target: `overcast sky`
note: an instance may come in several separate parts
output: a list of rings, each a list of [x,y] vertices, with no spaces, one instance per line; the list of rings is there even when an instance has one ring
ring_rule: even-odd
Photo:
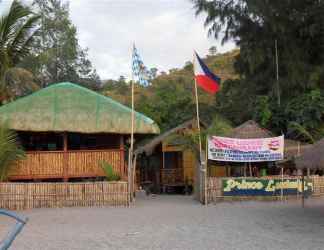
[[[203,25],[204,18],[201,16],[196,18],[190,0],[70,0],[70,16],[74,25],[77,27],[80,46],[89,48],[89,57],[97,71],[102,79],[113,78],[117,78],[121,75],[129,77],[131,73],[131,50],[132,44],[134,41],[144,63],[148,68],[155,67],[162,71],[166,71],[172,68],[178,68],[183,66],[185,62],[191,60],[194,48],[202,57],[206,54],[209,48],[214,45],[217,46],[218,51],[222,52],[227,51],[233,48],[234,44],[226,44],[222,47],[219,41],[207,37],[207,31]],[[4,0],[0,6],[0,11],[3,10],[10,0]]]

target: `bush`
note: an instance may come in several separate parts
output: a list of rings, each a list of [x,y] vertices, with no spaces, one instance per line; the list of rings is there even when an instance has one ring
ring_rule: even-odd
[[[106,177],[107,181],[119,181],[121,179],[118,173],[115,172],[111,164],[108,163],[104,161],[101,161],[100,164],[101,168],[104,170]]]

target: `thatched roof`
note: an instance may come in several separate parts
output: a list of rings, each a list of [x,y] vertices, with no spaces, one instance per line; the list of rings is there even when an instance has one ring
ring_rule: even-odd
[[[296,157],[300,156],[302,154],[309,148],[313,145],[309,144],[306,144],[299,141],[287,139],[285,139],[284,142],[284,156],[286,160],[291,160]]]
[[[267,130],[260,127],[256,122],[252,120],[248,120],[239,126],[235,128],[227,134],[225,135],[226,137],[244,139],[264,138],[272,137],[273,136],[270,131]]]
[[[137,148],[134,153],[137,154],[147,153],[145,154],[147,155],[151,155],[156,147],[160,144],[167,138],[171,135],[180,131],[184,129],[189,128],[196,127],[197,120],[193,119],[185,122],[176,127],[169,130],[158,136],[157,136],[144,145]],[[205,126],[202,122],[201,125]]]
[[[312,147],[307,148],[303,154],[295,159],[295,164],[297,168],[311,168],[315,169],[320,168],[324,169],[324,138],[319,141],[311,146]]]
[[[64,82],[49,86],[32,94],[0,107],[0,124],[5,124],[10,128],[19,131],[41,131],[93,133],[112,133],[127,134],[131,133],[131,109],[107,97],[73,83],[68,82]],[[144,134],[155,134],[159,133],[159,128],[155,122],[142,114],[135,112],[135,133]]]

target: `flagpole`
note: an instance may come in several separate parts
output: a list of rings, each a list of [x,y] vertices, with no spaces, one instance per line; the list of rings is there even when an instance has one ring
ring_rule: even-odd
[[[132,163],[133,158],[133,154],[134,136],[134,76],[133,71],[132,69],[131,80],[131,137],[129,154],[128,165],[128,169],[129,175],[128,173],[129,181],[129,194],[131,198],[131,202],[133,199],[133,189],[134,183],[133,184],[134,177],[133,179],[132,173],[133,161]],[[135,45],[133,43],[133,50]]]
[[[195,79],[194,83],[195,81],[195,91],[196,107],[196,111],[197,123],[197,127],[199,135],[199,158],[201,164],[202,147],[201,138],[200,122],[199,115],[199,103],[198,96],[197,83]]]

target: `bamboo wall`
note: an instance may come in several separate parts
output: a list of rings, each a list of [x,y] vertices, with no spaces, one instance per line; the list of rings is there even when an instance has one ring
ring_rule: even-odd
[[[266,200],[270,200],[277,199],[280,197],[271,196],[267,197],[267,196],[260,197],[256,196],[244,197],[239,196],[233,197],[228,197],[230,196],[225,197],[223,196],[222,187],[222,182],[223,178],[215,177],[208,177],[207,184],[207,192],[208,202],[213,202],[211,203],[221,200],[242,200],[249,199]],[[312,180],[313,184],[313,191],[312,196],[320,196],[324,195],[324,176],[310,176],[309,178]],[[280,179],[280,176],[269,176],[267,177],[261,177],[264,179]],[[292,179],[294,179],[298,178],[301,182],[301,177],[290,177]],[[300,195],[297,197],[297,194],[295,198],[302,197]],[[285,179],[289,179],[286,176]],[[305,179],[307,178],[305,175]]]
[[[87,183],[0,183],[0,208],[12,210],[18,210],[38,208],[76,207],[89,206],[129,206],[128,186],[127,182],[89,182]]]
[[[314,190],[313,193],[315,196],[319,196],[324,195],[324,177],[322,176],[311,176],[311,178],[313,181],[313,186]]]
[[[124,150],[114,149],[116,150],[94,150],[72,151],[65,152],[61,151],[47,151],[27,152],[25,159],[18,162],[17,166],[13,167],[12,171],[9,175],[9,180],[39,179],[60,178],[89,177],[106,176],[99,165],[99,161],[105,161],[111,164],[116,172],[122,177],[126,176],[126,169],[124,165]]]
[[[194,154],[191,150],[186,150],[184,151],[183,152],[183,164],[184,178],[185,182],[186,180],[191,184],[193,184],[195,179],[195,170],[196,158]]]

